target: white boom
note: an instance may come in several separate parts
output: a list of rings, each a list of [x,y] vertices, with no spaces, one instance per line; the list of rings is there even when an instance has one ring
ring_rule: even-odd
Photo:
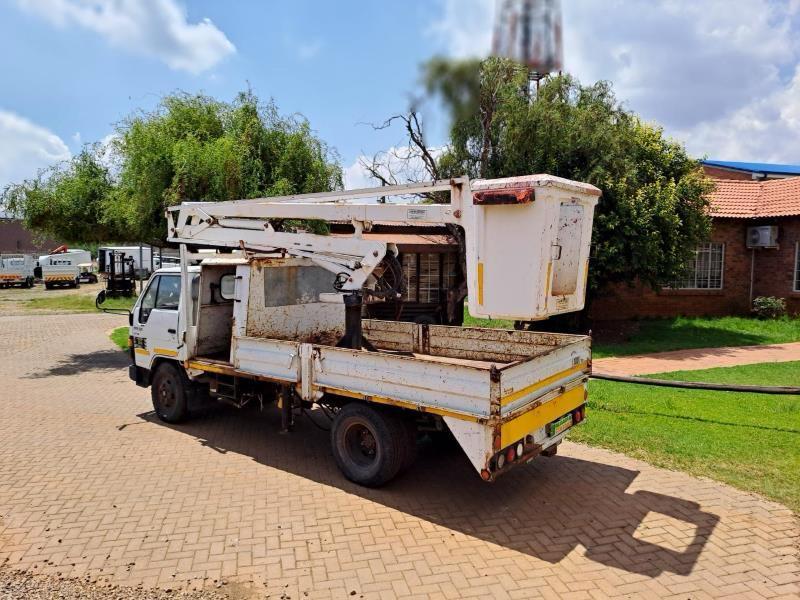
[[[283,250],[289,255],[308,258],[339,276],[341,292],[359,292],[388,251],[397,253],[393,245],[364,239],[361,234],[375,221],[405,224],[457,224],[465,230],[467,279],[472,315],[532,320],[583,308],[593,210],[600,192],[596,187],[543,174],[503,179],[471,181],[465,177],[433,182],[225,202],[186,202],[167,210],[168,240],[173,243],[267,251]],[[270,222],[277,219],[312,219],[352,222],[356,231],[351,238],[275,231]],[[450,192],[450,204],[396,203],[355,203],[357,199],[430,193]]]

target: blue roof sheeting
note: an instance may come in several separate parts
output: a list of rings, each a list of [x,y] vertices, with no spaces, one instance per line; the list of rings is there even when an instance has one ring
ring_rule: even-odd
[[[743,171],[771,174],[788,175],[796,175],[800,176],[800,165],[795,165],[751,162],[725,161],[713,160],[703,160],[702,164]]]

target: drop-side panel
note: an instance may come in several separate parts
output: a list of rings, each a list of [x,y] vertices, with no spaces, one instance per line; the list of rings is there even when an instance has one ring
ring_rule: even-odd
[[[316,347],[317,354],[313,361],[313,385],[347,390],[366,396],[377,396],[434,408],[453,411],[484,418],[490,415],[490,375],[489,370],[399,356],[329,347]]]
[[[285,341],[243,337],[234,337],[232,345],[233,349],[232,353],[234,366],[237,370],[257,375],[293,382],[298,382],[300,377],[300,370],[299,343]]]
[[[530,360],[503,369],[500,376],[501,416],[504,417],[523,408],[537,399],[574,381],[585,378],[588,373],[591,353],[589,338],[584,339],[556,349]]]

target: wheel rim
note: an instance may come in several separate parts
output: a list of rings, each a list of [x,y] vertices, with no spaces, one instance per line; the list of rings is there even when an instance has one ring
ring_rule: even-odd
[[[371,466],[377,461],[378,447],[375,434],[365,425],[361,423],[354,423],[347,427],[344,433],[344,445],[349,457],[354,463],[363,468]]]
[[[171,377],[167,377],[162,380],[158,390],[159,407],[162,413],[169,412],[170,409],[175,406],[177,400],[174,383]]]

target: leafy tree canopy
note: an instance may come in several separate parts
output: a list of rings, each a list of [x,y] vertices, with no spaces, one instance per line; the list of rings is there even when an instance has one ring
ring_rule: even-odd
[[[444,177],[465,174],[491,178],[540,173],[546,173],[596,185],[603,191],[595,217],[593,237],[594,252],[590,275],[590,289],[595,290],[610,282],[629,282],[639,279],[654,286],[680,277],[697,244],[707,238],[711,224],[707,215],[707,197],[712,185],[703,175],[698,161],[689,157],[682,145],[665,137],[661,128],[640,119],[616,100],[609,82],[599,82],[586,87],[570,76],[551,77],[544,82],[534,100],[529,97],[526,68],[504,59],[491,58],[484,61],[449,61],[436,58],[425,66],[425,81],[428,91],[442,99],[451,116],[450,143],[438,160],[439,175]]]
[[[37,231],[74,242],[129,241],[163,242],[166,231],[164,208],[185,201],[227,200],[297,193],[328,191],[342,186],[341,168],[327,145],[316,136],[304,118],[281,116],[273,103],[263,104],[250,92],[244,92],[229,104],[207,96],[178,93],[166,96],[153,111],[138,111],[120,123],[109,148],[98,145],[86,149],[67,163],[40,173],[37,178],[7,187],[1,199],[8,210],[23,217],[27,226]]]

